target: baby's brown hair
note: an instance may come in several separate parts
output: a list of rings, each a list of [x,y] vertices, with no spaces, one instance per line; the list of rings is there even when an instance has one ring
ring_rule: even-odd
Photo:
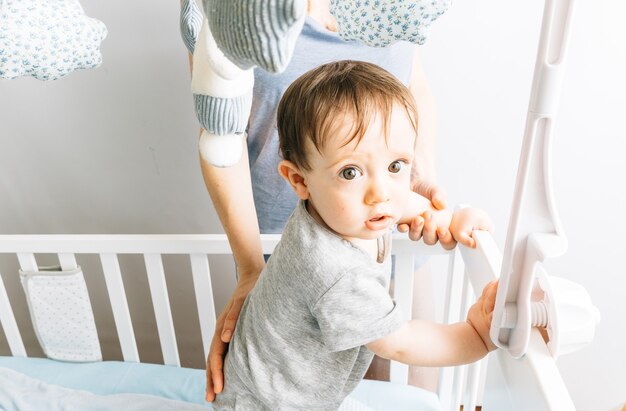
[[[285,92],[278,106],[277,123],[281,153],[284,159],[292,162],[305,170],[309,170],[305,149],[308,139],[320,153],[331,133],[337,119],[342,121],[348,116],[354,123],[344,144],[349,143],[356,138],[360,142],[374,116],[381,115],[386,137],[388,133],[388,123],[394,104],[398,104],[404,108],[417,136],[417,111],[414,99],[407,87],[391,74],[377,65],[359,61],[345,60],[325,64],[309,71],[294,81]]]

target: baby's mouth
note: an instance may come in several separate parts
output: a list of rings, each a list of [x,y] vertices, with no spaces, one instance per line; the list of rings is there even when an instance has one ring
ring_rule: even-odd
[[[390,216],[382,214],[374,216],[368,220],[367,220],[365,224],[368,229],[377,231],[383,229],[387,228],[390,224],[391,220],[392,220]]]

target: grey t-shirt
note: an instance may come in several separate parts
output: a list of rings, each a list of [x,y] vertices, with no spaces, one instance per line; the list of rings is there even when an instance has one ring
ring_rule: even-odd
[[[255,80],[253,100],[248,130],[248,148],[254,199],[261,233],[281,233],[288,218],[299,200],[293,191],[277,172],[277,168],[280,158],[276,121],[277,105],[287,87],[302,74],[320,65],[333,61],[348,59],[370,62],[379,65],[393,74],[405,84],[409,83],[415,44],[400,41],[386,48],[373,48],[357,41],[349,42],[343,41],[337,34],[328,30],[311,18],[307,17],[302,31],[296,43],[293,56],[289,65],[283,73],[273,74],[260,69],[255,69]]]
[[[373,353],[366,348],[365,344],[388,335],[399,328],[405,322],[388,292],[389,258],[382,264],[377,263],[362,249],[339,237],[317,223],[308,213],[304,202],[300,202],[289,219],[282,237],[253,290],[244,303],[225,362],[225,390],[217,396],[213,406],[220,410],[335,410],[363,377],[373,357]]]

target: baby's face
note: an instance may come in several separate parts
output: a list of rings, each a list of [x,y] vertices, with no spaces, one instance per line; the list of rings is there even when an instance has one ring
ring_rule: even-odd
[[[309,197],[310,213],[337,234],[346,239],[371,239],[379,237],[401,217],[406,207],[410,190],[410,171],[414,153],[415,132],[407,115],[403,108],[395,106],[388,124],[390,134],[385,138],[382,119],[377,117],[372,121],[360,142],[354,140],[344,145],[351,130],[350,117],[346,117],[344,124],[334,129],[333,138],[329,138],[321,154],[312,146],[306,151],[312,168],[305,176]]]

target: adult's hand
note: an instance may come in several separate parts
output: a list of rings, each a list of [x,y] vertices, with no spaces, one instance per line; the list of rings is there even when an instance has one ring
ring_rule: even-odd
[[[234,332],[235,326],[244,302],[247,296],[254,286],[258,277],[258,273],[255,275],[242,276],[233,294],[217,319],[215,332],[211,343],[210,350],[207,360],[206,373],[206,401],[211,402],[215,399],[215,395],[222,392],[224,385],[223,365],[228,346]]]
[[[437,230],[437,225],[432,217],[432,214],[427,212],[422,215],[415,217],[410,224],[402,224],[398,225],[398,231],[403,232],[408,232],[409,239],[417,241],[423,238],[424,244],[433,245],[439,241],[444,249],[451,249],[456,246],[456,242],[448,230],[441,229]],[[442,210],[446,208],[447,202],[445,191],[439,186],[424,180],[416,181],[412,186],[412,190],[430,200],[435,210]]]
[[[413,191],[429,199],[433,205],[435,209],[440,210],[447,208],[447,197],[445,191],[439,186],[433,183],[429,182],[425,180],[420,180],[413,183],[412,188]]]

